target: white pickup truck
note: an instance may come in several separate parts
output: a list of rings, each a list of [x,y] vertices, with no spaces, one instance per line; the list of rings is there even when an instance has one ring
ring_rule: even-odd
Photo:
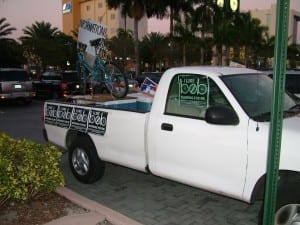
[[[44,134],[48,141],[69,150],[69,161],[72,172],[79,181],[86,183],[94,182],[103,176],[105,168],[105,162],[110,162],[170,179],[244,201],[250,203],[263,198],[264,192],[269,133],[272,90],[272,80],[266,75],[258,71],[244,68],[216,67],[184,67],[168,69],[163,75],[153,99],[140,97],[111,101],[96,102],[79,99],[74,99],[69,102],[51,101],[46,101],[44,107]],[[292,95],[284,94],[284,113],[278,186],[278,201],[276,209],[276,224],[292,224],[291,221],[300,221],[300,181],[300,107]]]

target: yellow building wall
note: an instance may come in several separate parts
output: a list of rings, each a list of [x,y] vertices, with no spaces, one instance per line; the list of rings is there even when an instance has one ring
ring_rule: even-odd
[[[120,10],[108,9],[106,4],[106,0],[62,0],[62,8],[65,3],[71,3],[72,7],[71,12],[63,14],[63,32],[68,35],[72,35],[72,31],[77,31],[80,23],[80,19],[89,19],[95,22],[103,24],[107,27],[107,37],[110,38],[116,35],[118,28],[125,28],[124,18],[121,17]],[[142,38],[147,32],[147,18],[143,18],[139,23],[139,38]],[[133,20],[127,17],[126,20],[127,25],[127,29],[133,30]]]

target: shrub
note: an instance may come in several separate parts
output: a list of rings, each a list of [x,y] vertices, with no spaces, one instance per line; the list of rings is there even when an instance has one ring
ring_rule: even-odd
[[[13,139],[4,133],[0,133],[0,206],[8,200],[19,201],[25,201],[37,195],[40,195],[54,191],[59,186],[64,186],[64,178],[62,172],[59,170],[58,165],[61,153],[55,146],[38,144],[32,141],[24,139]]]

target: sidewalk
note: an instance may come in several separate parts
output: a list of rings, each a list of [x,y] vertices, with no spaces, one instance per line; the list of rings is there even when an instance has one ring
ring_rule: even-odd
[[[64,187],[60,187],[55,191],[62,196],[81,207],[82,207],[90,211],[90,212],[82,214],[77,214],[63,217],[52,221],[45,224],[46,225],[103,225],[143,225],[119,213],[96,202],[86,198]]]

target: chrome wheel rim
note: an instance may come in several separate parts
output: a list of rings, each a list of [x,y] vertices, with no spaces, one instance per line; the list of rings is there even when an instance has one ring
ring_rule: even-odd
[[[275,218],[275,225],[300,225],[300,205],[298,204],[287,204],[289,205],[285,205],[279,209],[276,213]]]
[[[81,175],[82,176],[86,175],[88,173],[90,165],[89,164],[89,160],[88,156],[84,150],[80,148],[76,148],[73,153],[72,156],[72,163],[73,167],[77,174]]]

